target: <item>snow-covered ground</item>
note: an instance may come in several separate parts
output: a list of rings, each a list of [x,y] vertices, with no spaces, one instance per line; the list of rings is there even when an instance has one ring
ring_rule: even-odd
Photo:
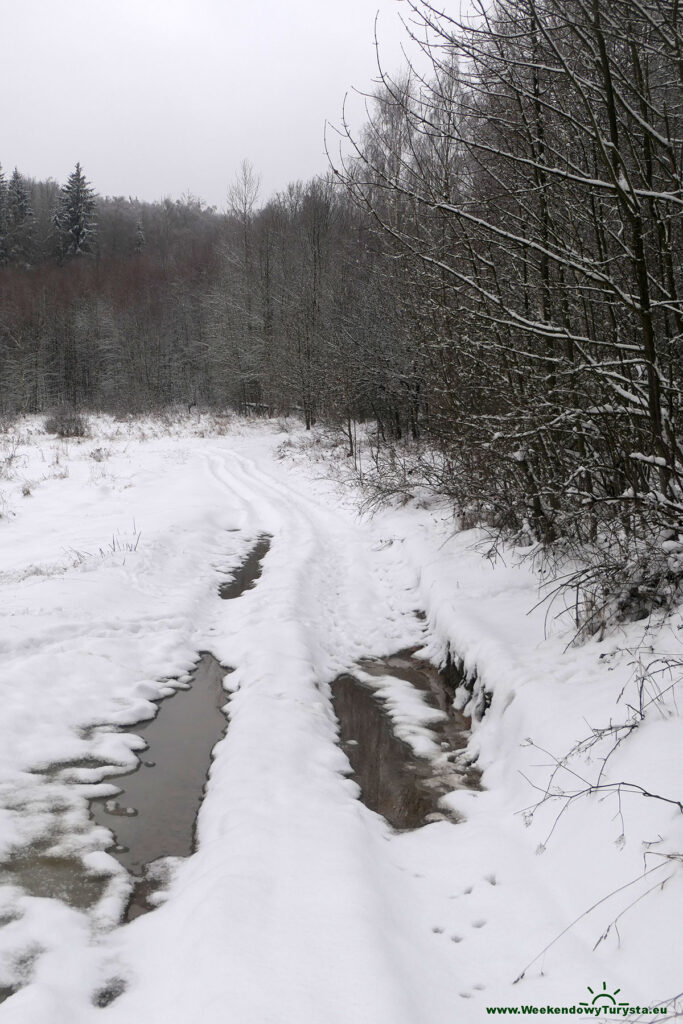
[[[539,581],[531,565],[508,552],[488,559],[482,533],[454,533],[446,510],[416,503],[359,519],[352,494],[330,480],[324,460],[283,458],[280,446],[297,438],[273,424],[116,422],[101,417],[87,440],[62,442],[43,434],[38,420],[24,420],[0,438],[0,651],[0,861],[52,836],[51,856],[82,857],[85,870],[111,878],[102,899],[90,912],[4,884],[0,892],[0,988],[22,986],[0,1006],[0,1021],[27,1024],[240,1022],[246,1024],[468,1024],[487,1017],[487,1006],[577,1005],[604,990],[637,1007],[672,1001],[683,988],[683,842],[681,728],[676,702],[677,674],[642,675],[656,656],[681,657],[683,619],[676,613],[657,631],[640,622],[574,647],[570,617],[539,603]],[[438,665],[450,650],[477,679],[467,712],[480,708],[485,690],[492,701],[481,721],[474,717],[469,753],[484,773],[482,791],[457,791],[445,799],[466,818],[397,834],[360,802],[338,742],[328,683],[362,657],[382,656],[417,644]],[[198,823],[198,851],[177,866],[165,903],[127,925],[116,926],[128,879],[105,849],[108,836],[88,819],[86,797],[112,791],[112,780],[96,768],[49,774],[50,765],[87,759],[121,767],[135,764],[135,723],[154,714],[152,700],[170,692],[170,680],[184,680],[203,649],[236,670],[225,678],[230,728],[217,746]],[[258,585],[235,601],[220,602],[216,584],[265,531],[273,537]],[[420,701],[407,694],[402,717],[420,733]],[[93,1001],[108,986],[123,992],[104,1009]],[[592,738],[554,775],[553,766],[576,745]],[[634,728],[600,738],[595,731],[626,724]],[[599,781],[600,791],[565,800]]]

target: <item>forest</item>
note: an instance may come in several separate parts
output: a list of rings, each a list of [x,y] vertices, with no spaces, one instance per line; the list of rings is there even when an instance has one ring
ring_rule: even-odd
[[[0,181],[0,411],[5,417],[66,407],[125,415],[175,405],[228,408],[255,415],[297,414],[308,427],[321,422],[338,432],[354,461],[359,431],[371,444],[372,470],[366,482],[376,498],[405,494],[423,484],[448,498],[463,524],[484,524],[515,539],[539,543],[581,595],[581,620],[594,633],[608,608],[630,619],[674,600],[683,574],[681,393],[683,154],[683,32],[676,0],[500,0],[460,21],[424,0],[407,0],[406,28],[419,58],[395,75],[381,66],[361,131],[348,125],[343,114],[327,132],[330,172],[264,200],[256,170],[245,160],[228,188],[226,211],[220,212],[191,195],[155,203],[98,195],[79,163],[64,186],[6,171]]]
[[[375,0],[218,3],[213,0],[23,1],[8,9],[7,91],[26,72],[6,116],[0,158],[0,1022],[8,1024],[124,1024],[475,1024],[508,1013],[683,1022],[681,915],[683,896],[683,726],[683,27],[680,0],[461,0]],[[402,34],[404,62],[387,58],[393,28]],[[355,67],[367,77],[343,98]]]

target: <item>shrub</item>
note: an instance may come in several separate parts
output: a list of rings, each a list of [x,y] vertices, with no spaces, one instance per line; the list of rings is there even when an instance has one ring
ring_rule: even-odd
[[[63,438],[70,437],[85,437],[88,432],[88,419],[80,413],[64,405],[48,415],[44,422],[44,428],[47,433],[53,433]]]

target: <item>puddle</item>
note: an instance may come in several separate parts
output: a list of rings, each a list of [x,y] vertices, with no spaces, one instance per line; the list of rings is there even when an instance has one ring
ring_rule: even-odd
[[[453,707],[454,692],[449,683],[447,672],[440,670],[430,663],[415,657],[415,647],[380,660],[361,660],[358,667],[368,674],[377,677],[388,675],[409,682],[424,694],[429,706],[443,712],[444,718],[429,724],[430,731],[434,734],[436,741],[445,749],[454,754],[465,749],[469,741],[471,720]],[[467,789],[480,789],[480,773],[476,768],[464,767],[459,771]]]
[[[210,653],[203,652],[192,674],[190,687],[158,702],[160,710],[154,719],[131,727],[147,744],[134,771],[111,774],[104,779],[121,789],[115,797],[91,800],[89,813],[96,824],[107,828],[114,838],[108,850],[127,870],[135,887],[124,916],[127,921],[153,908],[155,894],[168,885],[176,858],[185,858],[194,851],[197,814],[202,800],[213,748],[226,731],[226,719],[221,709],[228,699],[221,682],[228,671]],[[57,898],[79,909],[92,908],[105,893],[110,878],[88,872],[77,856],[58,856],[60,842],[74,834],[57,804],[51,810],[55,824],[43,840],[17,853],[0,867],[0,885],[13,885],[32,896]],[[218,589],[222,599],[235,599],[257,583],[272,538],[262,534],[243,562]],[[33,774],[49,781],[64,781],[73,768],[102,768],[102,762],[89,757],[36,770]],[[0,1003],[15,990],[0,987]],[[108,1001],[116,997],[107,991],[99,994]]]
[[[72,858],[52,856],[44,854],[34,848],[29,848],[7,862],[0,871],[0,883],[18,886],[34,897],[58,898],[79,909],[86,909],[94,905],[102,896],[108,882],[108,877],[89,875],[79,861]]]
[[[135,886],[126,914],[126,921],[152,908],[147,899],[168,883],[170,864],[156,863],[160,858],[187,857],[193,852],[196,818],[203,795],[213,748],[226,731],[226,719],[221,709],[228,699],[221,682],[228,671],[211,655],[203,652],[192,674],[191,685],[160,701],[157,717],[132,728],[148,743],[135,770],[105,777],[122,791],[114,797],[90,801],[91,818],[114,834],[114,845],[107,850],[127,869]],[[50,852],[66,835],[73,835],[56,814],[55,827],[43,841],[21,851],[0,866],[0,884],[15,885],[32,896],[57,898],[81,910],[93,907],[103,895],[110,878],[88,873],[78,857],[59,857]],[[84,761],[55,765],[50,772],[53,779],[62,771],[84,766]],[[101,763],[87,759],[88,766],[101,767]]]
[[[429,705],[444,712],[444,719],[428,724],[434,738],[444,751],[443,763],[436,764],[431,760],[415,755],[410,746],[394,734],[390,717],[382,706],[381,698],[351,674],[340,675],[332,685],[333,706],[340,725],[340,743],[349,760],[364,804],[381,815],[397,830],[415,829],[431,821],[446,818],[458,820],[439,806],[440,797],[456,788],[479,788],[479,773],[471,767],[460,768],[450,762],[451,756],[464,749],[469,737],[469,720],[452,709],[450,697],[435,667],[413,657],[410,650],[384,659],[359,662],[361,671],[373,676],[393,676],[411,683],[424,693]]]
[[[259,537],[257,542],[240,566],[230,571],[232,578],[220,584],[218,590],[219,596],[225,600],[237,598],[247,590],[252,589],[262,573],[262,562],[270,548],[271,536],[264,534]]]
[[[174,696],[161,701],[158,716],[133,728],[148,743],[147,749],[141,752],[141,763],[134,771],[111,779],[123,791],[114,798],[92,800],[91,813],[97,823],[110,829],[114,834],[116,845],[108,851],[138,880],[128,912],[129,919],[149,909],[146,898],[163,883],[163,871],[158,879],[144,878],[147,866],[162,857],[189,857],[194,847],[196,818],[203,795],[212,749],[225,732],[226,719],[221,709],[228,699],[221,683],[227,671],[211,654],[203,653],[193,673],[190,689],[178,691]]]

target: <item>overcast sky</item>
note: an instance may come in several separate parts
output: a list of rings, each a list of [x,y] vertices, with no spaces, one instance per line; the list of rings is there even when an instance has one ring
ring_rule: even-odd
[[[345,93],[353,86],[367,90],[376,71],[373,35],[375,16],[379,10],[379,34],[388,67],[398,67],[403,33],[399,15],[407,9],[397,0],[14,0],[2,5],[3,55],[0,64],[0,162],[7,173],[16,165],[24,175],[63,181],[78,160],[100,194],[135,196],[149,200],[190,192],[223,209],[227,188],[243,158],[249,159],[262,177],[262,199],[293,180],[326,170],[323,137],[325,119],[338,123]]]

